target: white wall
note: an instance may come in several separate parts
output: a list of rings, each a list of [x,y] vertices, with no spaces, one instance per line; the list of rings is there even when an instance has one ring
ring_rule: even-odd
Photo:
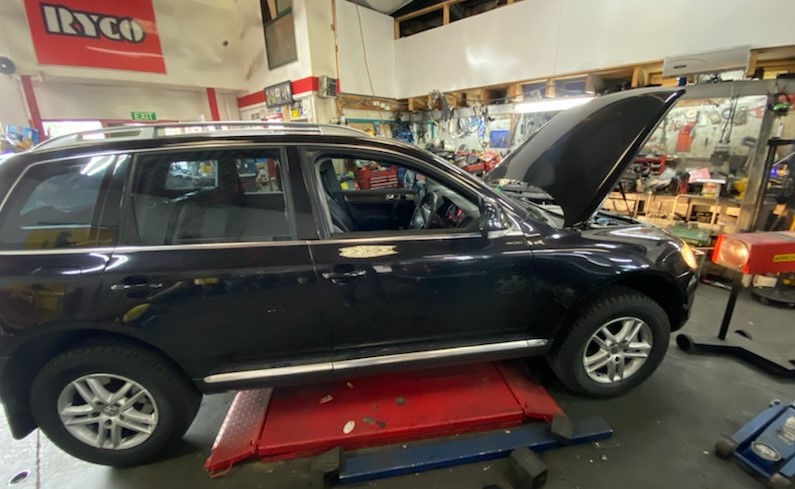
[[[367,60],[373,85],[372,91],[367,77],[356,5],[346,0],[337,0],[337,39],[339,50],[339,76],[341,92],[353,94],[374,95],[393,98],[399,96],[398,81],[395,70],[405,68],[396,64],[395,52],[396,44],[394,39],[393,18],[360,6],[359,11],[366,46]],[[429,45],[425,47],[425,51],[437,51]],[[413,70],[413,66],[405,66],[409,70]],[[440,57],[446,57],[446,55],[436,54]]]
[[[762,8],[746,0],[668,0],[664,4],[633,0],[525,0],[516,3],[395,41],[399,97],[419,96],[436,89],[444,91],[539,78],[605,67],[660,60],[668,56],[750,44],[755,47],[795,44],[795,35],[791,29],[778,28],[771,24],[777,12],[788,12],[793,0],[767,0]],[[392,35],[392,27],[382,29]]]
[[[234,92],[224,93],[220,93],[216,93],[218,103],[220,119],[223,120],[240,120],[240,113],[237,104],[237,96]]]
[[[244,77],[244,88],[246,92],[263,89],[262,78],[267,71],[267,64],[260,6],[258,0],[235,0],[235,8],[238,23],[240,27],[241,59]]]
[[[173,89],[149,86],[134,86],[99,84],[95,82],[52,81],[40,82],[34,80],[34,88],[43,119],[102,119],[129,120],[131,111],[151,111],[156,113],[158,120],[197,120],[203,115],[206,120],[211,120],[207,95],[205,89]]]
[[[198,120],[203,116],[205,120],[212,120],[206,90],[202,88],[172,88],[147,85],[130,86],[118,83],[104,83],[97,81],[50,79],[42,82],[34,79],[33,84],[42,118],[46,120],[61,119],[130,120],[132,111],[154,111],[159,120]],[[19,81],[13,77],[0,76],[0,122],[4,125],[9,124],[28,126],[29,122],[23,94]],[[221,120],[240,120],[235,92],[215,92]]]
[[[311,59],[311,71],[314,76],[326,75],[336,78],[337,74],[334,32],[332,28],[334,20],[331,0],[311,0],[311,8],[307,9],[306,13]]]
[[[29,126],[27,111],[24,101],[22,90],[18,80],[9,76],[0,75],[0,123],[4,126],[10,124],[26,127]]]
[[[267,86],[277,84],[285,81],[301,79],[312,75],[312,62],[310,52],[310,37],[308,29],[307,10],[307,2],[329,1],[331,0],[294,0],[292,9],[294,22],[297,56],[297,60],[269,71],[265,44],[261,12],[258,0],[235,0],[236,15],[241,29],[240,42],[243,47],[242,54],[242,61],[245,81],[243,87],[246,93],[263,90]]]
[[[584,2],[573,0],[562,0],[561,32],[558,38],[558,54],[556,62],[556,74],[648,60],[658,60],[670,56],[747,45],[762,47],[795,44],[795,34],[792,29],[779,29],[771,19],[793,8],[793,0],[767,0],[761,4],[744,0],[668,0],[664,3],[642,2],[627,0],[603,0]]]
[[[8,44],[8,51],[2,54],[14,60],[20,74],[38,74],[48,76],[99,79],[187,86],[196,86],[238,90],[245,88],[245,77],[242,67],[242,37],[235,10],[235,3],[228,0],[153,0],[157,26],[166,67],[167,74],[145,73],[121,70],[44,65],[38,65],[22,0],[1,0],[0,5],[0,34]],[[256,4],[258,0],[245,0]],[[224,41],[228,42],[228,46],[222,46]]]
[[[433,90],[449,90],[469,88],[553,74],[555,61],[555,49],[560,13],[560,0],[525,0],[525,1],[454,22],[448,25],[397,40],[397,71],[400,78],[400,96],[414,96],[426,94]]]

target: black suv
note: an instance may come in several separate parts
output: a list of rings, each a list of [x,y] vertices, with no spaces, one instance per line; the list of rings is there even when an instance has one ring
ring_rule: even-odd
[[[693,252],[664,231],[596,210],[651,131],[682,92],[648,88],[601,97],[556,116],[481,181],[421,149],[338,126],[243,123],[193,124],[124,127],[55,138],[0,164],[0,392],[14,437],[22,438],[38,426],[63,450],[91,462],[121,466],[143,463],[180,439],[196,414],[202,393],[332,379],[375,372],[546,354],[555,372],[573,391],[598,397],[622,394],[646,379],[662,361],[672,333],[686,322],[696,282]],[[550,194],[555,206],[540,206],[507,189],[519,183]]]

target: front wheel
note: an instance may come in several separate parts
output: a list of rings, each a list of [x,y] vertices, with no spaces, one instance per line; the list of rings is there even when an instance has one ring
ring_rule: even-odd
[[[149,461],[180,440],[194,418],[199,406],[201,397],[184,375],[158,356],[148,351],[125,345],[98,345],[76,348],[57,356],[42,368],[33,383],[31,397],[33,415],[43,431],[59,448],[76,457],[93,463],[122,467],[138,465]]]
[[[654,372],[664,357],[670,339],[670,324],[667,315],[660,305],[647,296],[632,289],[621,287],[612,287],[586,305],[577,318],[560,335],[549,357],[550,365],[565,385],[575,392],[594,397],[610,397],[624,394],[642,382]]]

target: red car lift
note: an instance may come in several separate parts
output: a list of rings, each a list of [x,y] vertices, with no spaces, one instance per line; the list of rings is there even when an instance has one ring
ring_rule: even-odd
[[[336,447],[349,450],[421,439],[512,427],[532,419],[549,422],[554,416],[563,415],[563,411],[543,387],[530,381],[520,363],[483,363],[456,367],[388,374],[300,386],[239,392],[235,397],[204,467],[213,475],[225,474],[234,463],[256,456],[269,461],[316,455]]]

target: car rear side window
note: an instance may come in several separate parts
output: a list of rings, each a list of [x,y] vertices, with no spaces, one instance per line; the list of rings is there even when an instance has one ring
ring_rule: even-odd
[[[0,225],[0,248],[7,250],[30,250],[63,248],[110,246],[115,242],[115,229],[104,229],[97,225],[98,203],[108,169],[125,156],[109,155],[77,159],[70,162],[60,162],[35,165],[27,169],[13,190],[3,210]]]
[[[125,244],[151,246],[292,240],[294,235],[282,181],[282,150],[268,149],[138,155],[133,173],[128,204]]]

